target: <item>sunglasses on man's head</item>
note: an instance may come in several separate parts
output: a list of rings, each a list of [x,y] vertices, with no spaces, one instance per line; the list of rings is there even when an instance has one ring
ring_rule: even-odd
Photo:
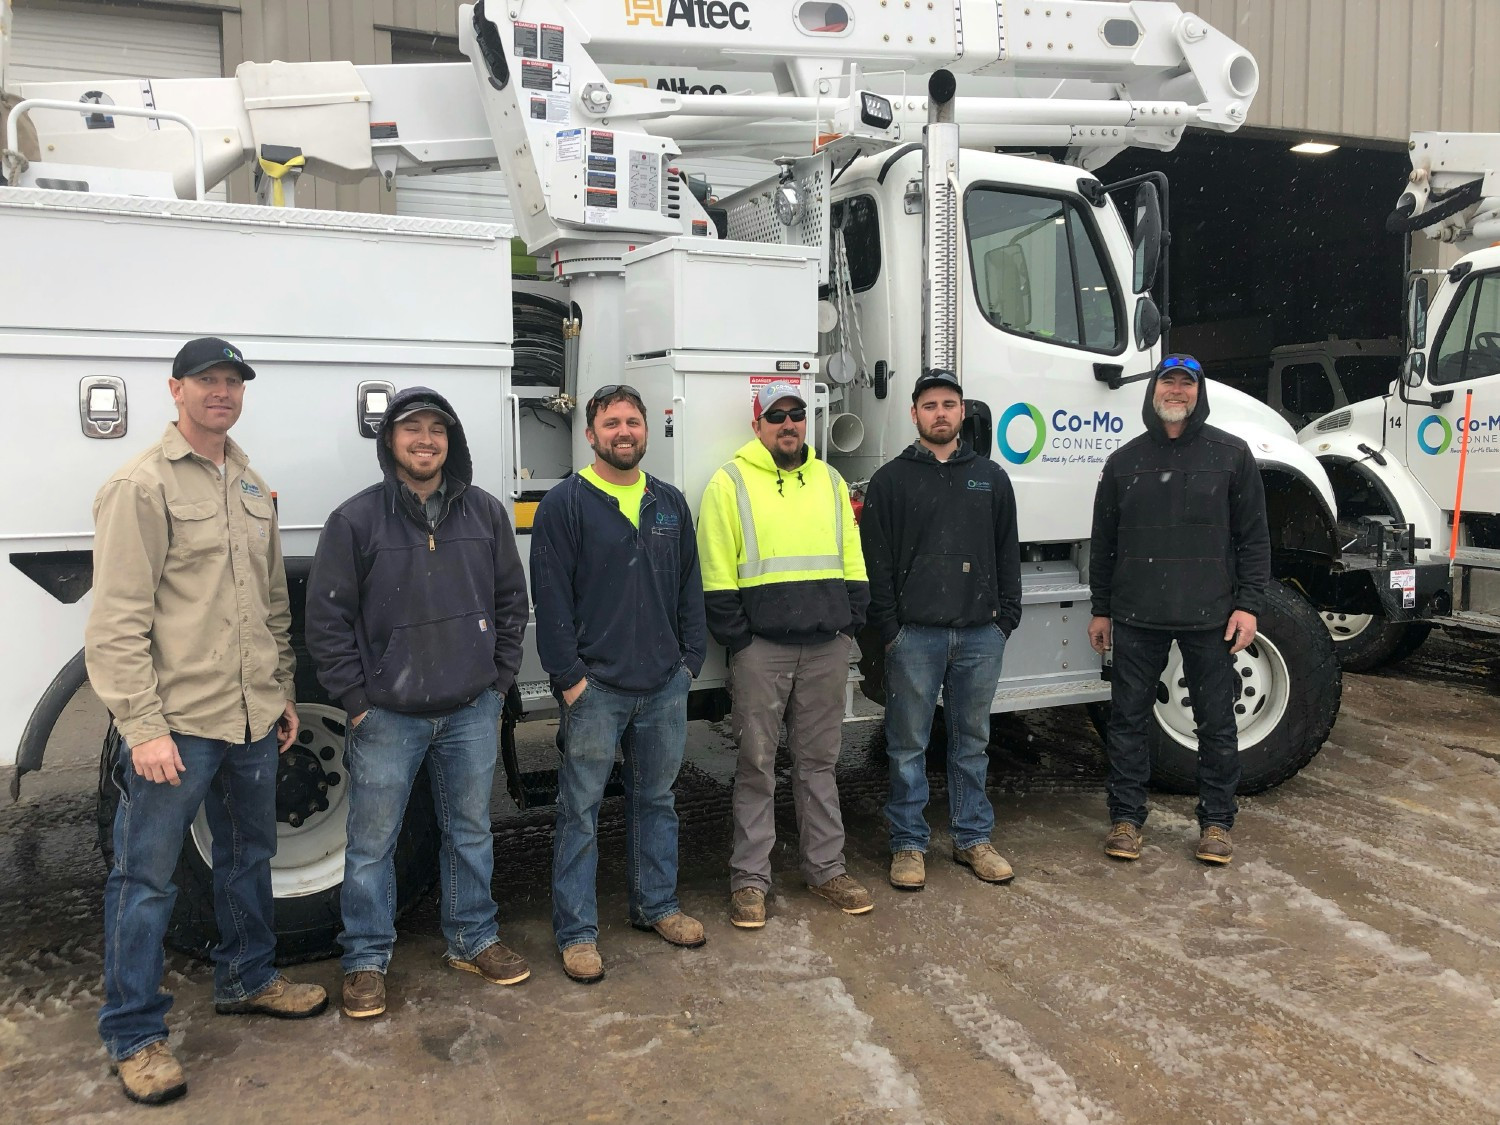
[[[631,396],[638,400],[642,399],[641,393],[631,386],[626,384],[614,384],[603,386],[597,389],[588,401],[592,405],[599,404],[615,395],[624,394]]]
[[[1162,360],[1161,369],[1164,371],[1180,367],[1200,375],[1204,372],[1201,364],[1195,359],[1191,357],[1183,357],[1173,356]]]
[[[805,407],[789,409],[776,409],[767,411],[761,416],[767,421],[774,425],[780,425],[789,418],[794,422],[804,422],[808,413]]]

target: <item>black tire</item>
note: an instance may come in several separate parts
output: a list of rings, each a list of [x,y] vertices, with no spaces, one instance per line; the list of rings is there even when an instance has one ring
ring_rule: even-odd
[[[1321,749],[1337,717],[1341,698],[1342,670],[1334,654],[1332,639],[1320,616],[1303,598],[1275,581],[1268,590],[1265,608],[1258,620],[1259,631],[1284,661],[1291,689],[1287,693],[1285,709],[1276,725],[1251,745],[1240,747],[1241,777],[1238,793],[1248,796],[1276,786],[1302,769]],[[1150,738],[1152,786],[1166,792],[1192,794],[1197,792],[1196,751],[1182,745],[1158,722],[1152,726]],[[1109,704],[1088,704],[1088,712],[1101,738],[1107,743]]]
[[[278,965],[286,965],[338,956],[340,950],[336,939],[341,927],[340,884],[315,893],[274,899]],[[168,947],[193,957],[207,960],[219,937],[213,910],[212,871],[190,834],[185,839],[173,877],[177,893],[166,937]],[[419,901],[437,878],[439,831],[425,765],[416,778],[395,853],[398,919]],[[112,722],[105,736],[100,765],[98,807],[99,842],[107,867],[113,864],[112,829],[119,798],[114,772],[119,764],[122,741]],[[298,689],[305,700],[313,694],[299,681]],[[324,707],[333,706],[320,696],[313,701]]]
[[[1420,622],[1393,622],[1382,616],[1373,616],[1361,627],[1350,630],[1361,618],[1324,614],[1322,618],[1334,640],[1334,651],[1344,671],[1357,672],[1370,671],[1402,659],[1416,650],[1430,633],[1432,625]]]

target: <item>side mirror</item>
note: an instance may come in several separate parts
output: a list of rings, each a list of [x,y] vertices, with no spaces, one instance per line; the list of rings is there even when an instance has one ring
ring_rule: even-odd
[[[1408,289],[1406,313],[1406,330],[1408,347],[1415,349],[1423,348],[1426,343],[1426,321],[1429,290],[1427,277],[1418,277],[1413,279]]]
[[[1415,388],[1421,386],[1425,378],[1426,357],[1424,353],[1414,350],[1408,354],[1401,378],[1405,386],[1409,388]]]
[[[1140,294],[1149,289],[1154,281],[1159,267],[1162,244],[1162,219],[1157,190],[1154,183],[1147,181],[1138,185],[1134,202],[1133,265],[1133,293]]]
[[[1134,332],[1138,350],[1147,350],[1154,346],[1161,338],[1162,318],[1158,308],[1149,294],[1142,294],[1138,299],[1134,316]]]

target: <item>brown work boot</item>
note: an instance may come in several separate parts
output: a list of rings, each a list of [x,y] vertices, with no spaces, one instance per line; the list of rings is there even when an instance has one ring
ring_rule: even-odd
[[[384,974],[373,970],[359,970],[345,975],[342,992],[342,1011],[348,1017],[356,1019],[373,1018],[386,1012],[386,992]]]
[[[1113,824],[1104,844],[1104,849],[1107,855],[1116,858],[1127,860],[1139,859],[1142,847],[1142,830],[1131,822],[1121,821]]]
[[[738,928],[753,929],[764,927],[766,921],[765,892],[757,887],[743,887],[731,893],[730,918],[732,925]]]
[[[566,974],[575,981],[586,984],[594,983],[604,978],[604,968],[595,943],[580,943],[569,946],[562,951],[563,966]]]
[[[953,855],[954,861],[970,868],[977,878],[988,883],[1007,883],[1015,876],[1011,865],[996,850],[989,842],[982,842],[965,849],[954,848]]]
[[[904,850],[893,853],[889,873],[889,883],[897,889],[905,891],[919,891],[925,886],[925,858],[922,852],[914,850]]]
[[[215,1003],[215,1011],[220,1015],[248,1014],[264,1015],[282,1019],[303,1019],[317,1016],[327,1008],[327,992],[319,985],[294,983],[278,973],[267,987],[252,997],[239,1001]]]
[[[147,1045],[129,1056],[111,1064],[110,1070],[119,1076],[126,1097],[132,1101],[148,1105],[161,1105],[186,1095],[187,1089],[183,1070],[164,1039]]]
[[[650,926],[632,923],[634,928],[647,932],[655,932],[671,945],[687,948],[695,948],[703,946],[707,940],[702,923],[679,911],[662,918]]]
[[[477,974],[492,984],[513,985],[525,981],[530,975],[530,969],[524,958],[497,941],[484,949],[472,959],[448,958],[446,963],[453,968]]]
[[[820,885],[809,884],[809,890],[835,904],[848,915],[860,915],[872,911],[874,907],[872,897],[866,888],[847,874],[841,874]]]
[[[1221,826],[1209,825],[1202,830],[1196,853],[1196,858],[1206,863],[1224,865],[1230,863],[1233,855],[1233,847],[1229,831]]]

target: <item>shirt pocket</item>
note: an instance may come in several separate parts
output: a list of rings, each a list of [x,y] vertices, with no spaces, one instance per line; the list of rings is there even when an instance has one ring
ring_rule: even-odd
[[[659,573],[674,573],[678,570],[680,549],[680,527],[675,525],[651,525],[646,536],[647,548],[653,571]]]
[[[1227,524],[1227,489],[1221,489],[1222,475],[1216,472],[1192,472],[1187,474],[1184,490],[1184,519],[1186,523],[1197,524],[1222,525]]]
[[[258,560],[267,556],[271,531],[275,517],[274,508],[267,500],[241,493],[241,498],[246,514],[246,527],[250,550]]]
[[[167,503],[170,519],[170,539],[169,554],[177,558],[187,559],[225,553],[225,537],[216,516],[220,510],[218,504],[213,500],[195,501],[174,500]]]

